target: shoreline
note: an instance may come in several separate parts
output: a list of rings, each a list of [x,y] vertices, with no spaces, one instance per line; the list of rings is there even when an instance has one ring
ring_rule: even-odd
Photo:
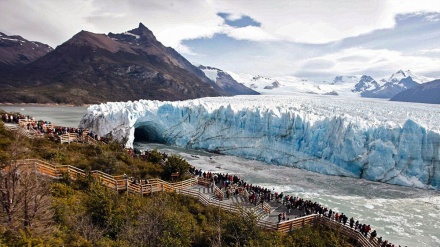
[[[69,107],[88,107],[94,104],[85,104],[81,105],[67,104],[49,103],[0,103],[0,107],[3,106],[29,106],[48,107],[54,107],[58,106]]]

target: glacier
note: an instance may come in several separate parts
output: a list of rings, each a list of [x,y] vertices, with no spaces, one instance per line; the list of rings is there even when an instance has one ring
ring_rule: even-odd
[[[93,133],[125,143],[126,147],[132,147],[136,136],[153,141],[193,149],[199,149],[257,160],[272,164],[295,167],[325,174],[361,178],[369,180],[428,189],[440,190],[440,106],[369,99],[357,99],[315,95],[296,95],[286,96],[265,95],[206,98],[173,102],[141,100],[132,102],[111,102],[104,104],[89,106],[80,123],[80,127],[90,129]]]

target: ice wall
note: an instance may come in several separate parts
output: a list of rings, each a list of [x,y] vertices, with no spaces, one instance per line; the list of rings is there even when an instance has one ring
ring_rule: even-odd
[[[438,126],[440,107],[434,105],[410,104],[373,100],[335,99],[331,97],[305,96],[241,96],[228,98],[208,98],[178,102],[143,101],[112,103],[90,106],[80,125],[101,136],[109,135],[117,140],[125,142],[128,147],[132,146],[134,139],[134,130],[138,129],[151,139],[169,144],[195,149],[201,149],[258,160],[273,164],[297,167],[325,174],[358,177],[370,180],[415,187],[440,189],[440,138]]]

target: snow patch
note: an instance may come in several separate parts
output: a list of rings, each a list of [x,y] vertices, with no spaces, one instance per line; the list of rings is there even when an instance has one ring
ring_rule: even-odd
[[[141,36],[128,32],[126,32],[123,34],[133,36],[137,39],[141,38],[139,37]]]

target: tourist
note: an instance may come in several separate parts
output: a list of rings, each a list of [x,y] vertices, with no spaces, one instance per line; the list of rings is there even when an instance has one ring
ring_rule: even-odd
[[[377,234],[376,230],[373,230],[370,236],[370,241],[373,241],[374,239],[377,235]]]

